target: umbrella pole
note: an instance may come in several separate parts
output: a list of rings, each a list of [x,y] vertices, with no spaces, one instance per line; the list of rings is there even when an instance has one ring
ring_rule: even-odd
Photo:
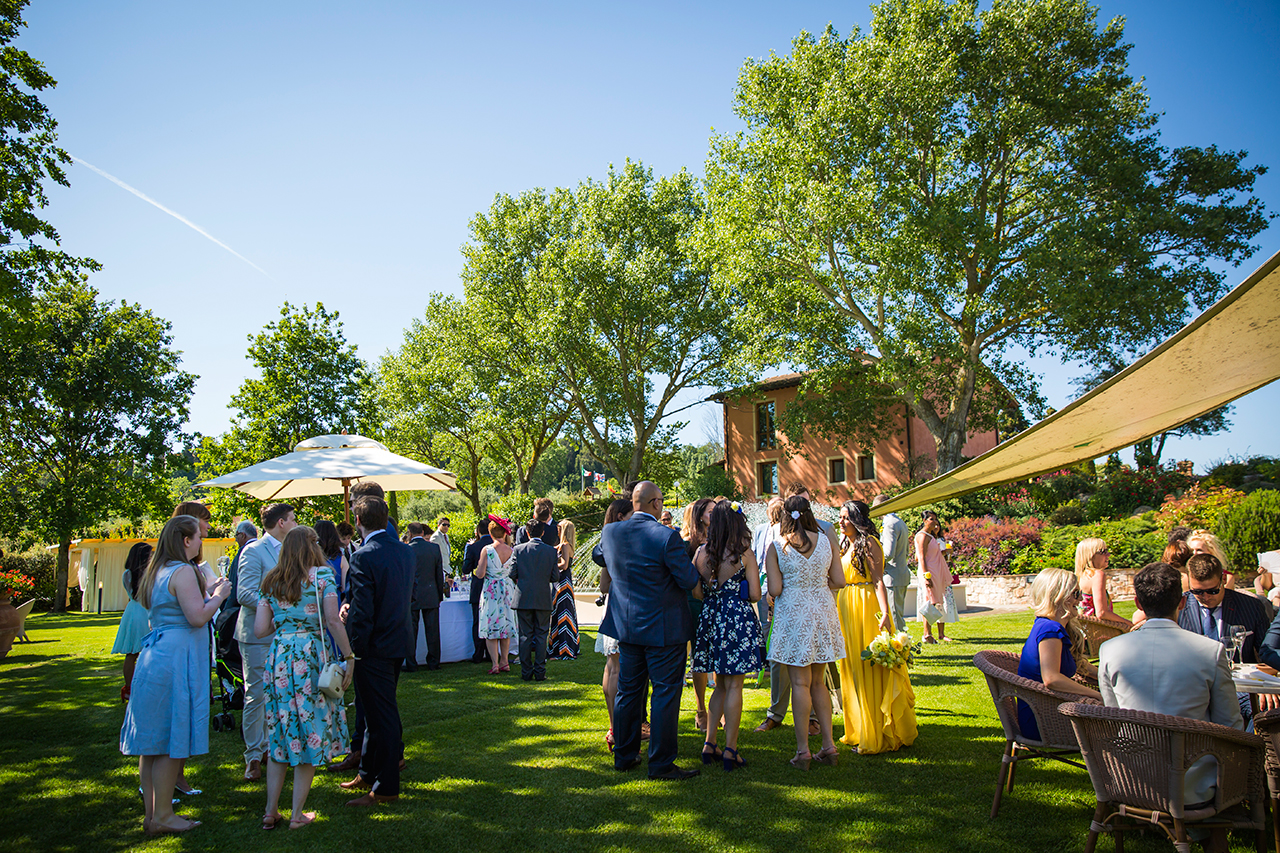
[[[343,486],[344,521],[344,522],[350,524],[350,508],[349,499],[350,481],[347,477],[342,480]]]

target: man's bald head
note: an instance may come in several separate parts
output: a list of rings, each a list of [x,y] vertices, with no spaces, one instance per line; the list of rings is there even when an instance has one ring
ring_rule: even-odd
[[[633,506],[635,511],[648,513],[656,516],[662,511],[662,491],[653,481],[640,481],[635,487],[632,493]]]

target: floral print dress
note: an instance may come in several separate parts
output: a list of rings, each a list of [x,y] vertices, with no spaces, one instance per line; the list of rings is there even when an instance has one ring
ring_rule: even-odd
[[[308,580],[302,587],[300,601],[290,604],[268,596],[261,598],[259,606],[271,606],[276,631],[264,667],[267,739],[270,759],[289,766],[325,764],[347,753],[350,740],[342,700],[326,697],[316,686],[322,664],[319,613],[317,609],[316,584],[320,585],[321,596],[336,597],[336,582],[331,567],[312,568]]]

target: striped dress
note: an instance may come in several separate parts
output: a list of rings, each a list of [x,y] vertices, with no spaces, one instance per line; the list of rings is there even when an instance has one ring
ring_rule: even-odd
[[[552,659],[575,659],[579,652],[579,633],[573,589],[573,581],[571,569],[567,567],[559,573],[555,589],[555,601],[550,632],[548,657]]]

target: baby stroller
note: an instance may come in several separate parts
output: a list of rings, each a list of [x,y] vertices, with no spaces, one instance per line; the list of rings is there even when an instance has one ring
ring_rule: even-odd
[[[242,659],[238,644],[234,636],[238,612],[237,608],[220,615],[215,635],[214,685],[211,694],[211,701],[221,703],[221,712],[212,714],[211,720],[214,731],[236,731],[240,727],[231,712],[244,710],[244,688],[242,676]]]

